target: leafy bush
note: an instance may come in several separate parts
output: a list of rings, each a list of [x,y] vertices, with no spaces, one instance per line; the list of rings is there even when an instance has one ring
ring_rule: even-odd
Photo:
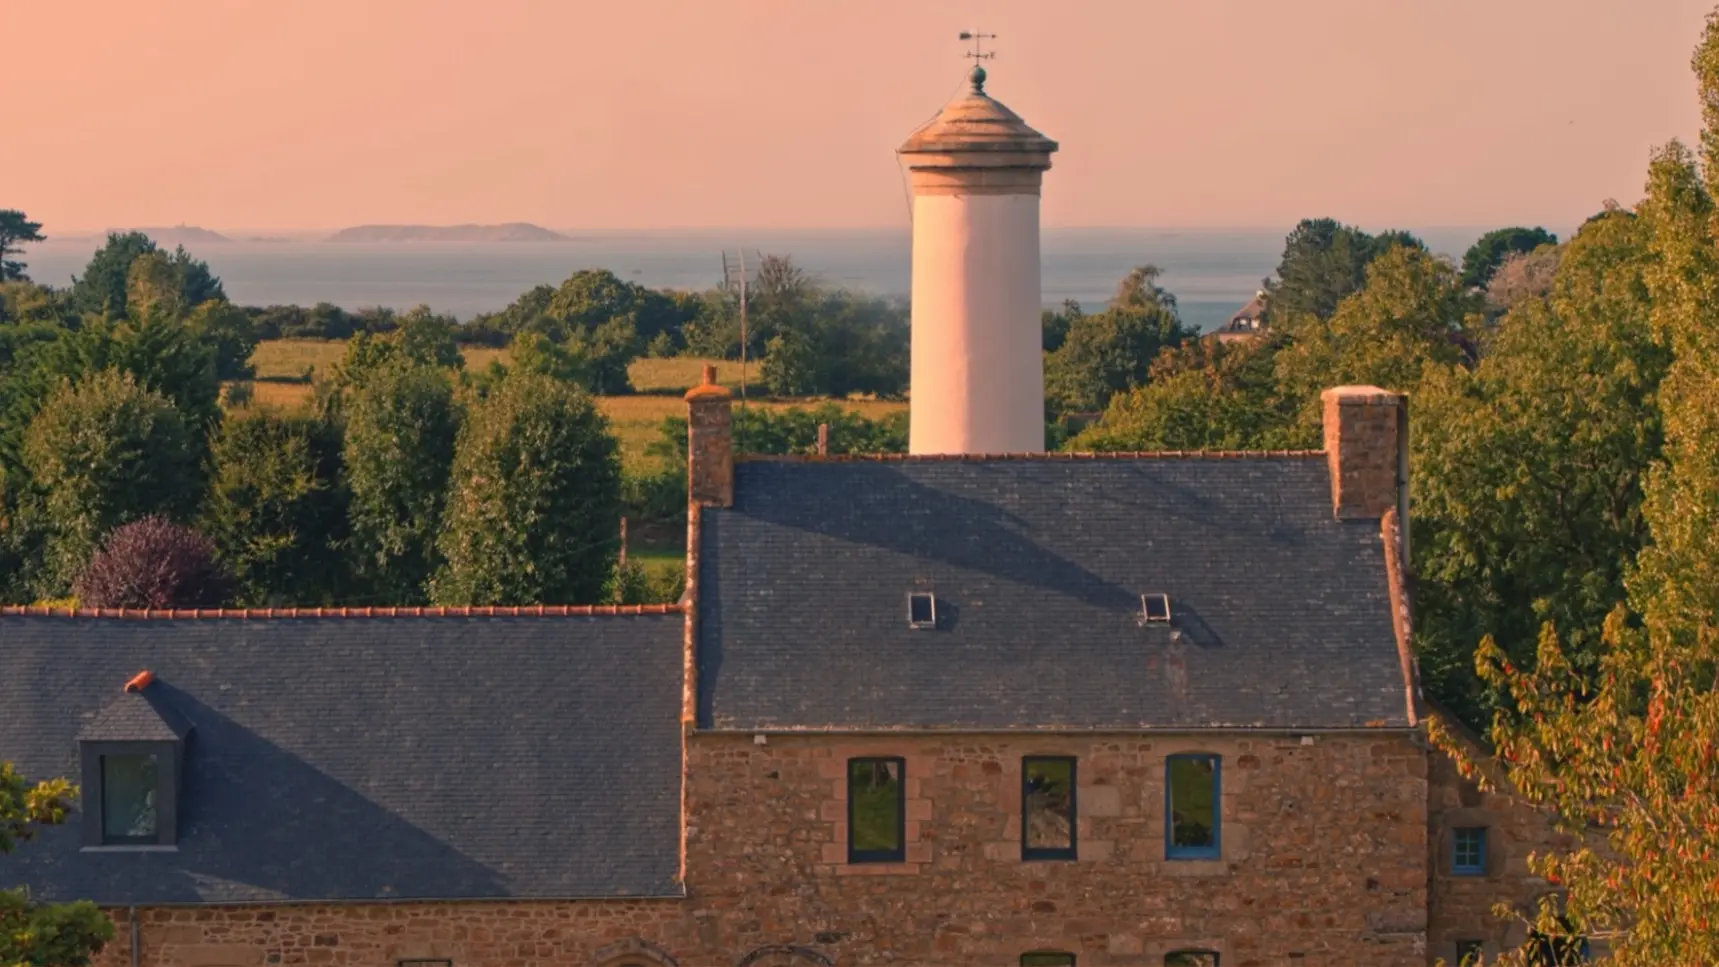
[[[119,527],[110,532],[75,583],[74,592],[82,606],[94,608],[184,608],[221,606],[230,591],[230,584],[215,560],[215,544],[195,531],[154,515]]]
[[[667,604],[677,602],[684,591],[685,583],[684,565],[672,565],[664,567],[648,567],[636,561],[629,561],[624,565],[617,567],[614,582],[616,603],[627,605],[648,604]]]

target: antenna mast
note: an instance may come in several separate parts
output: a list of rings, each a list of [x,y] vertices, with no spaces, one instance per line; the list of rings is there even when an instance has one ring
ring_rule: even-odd
[[[731,291],[738,291],[740,319],[740,365],[741,369],[740,384],[741,410],[745,409],[747,396],[748,328],[748,309],[750,276],[758,271],[763,259],[755,250],[751,268],[748,267],[744,249],[737,249],[732,258],[728,250],[723,252],[724,287]]]

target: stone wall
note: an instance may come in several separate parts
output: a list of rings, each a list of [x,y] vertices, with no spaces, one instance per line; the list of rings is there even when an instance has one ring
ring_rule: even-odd
[[[1417,967],[1427,962],[1427,756],[1403,735],[1240,738],[1103,735],[866,737],[697,735],[688,744],[687,900],[321,905],[143,910],[139,967],[239,967],[310,964],[391,966],[404,959],[448,959],[457,967],[659,967],[926,965],[1016,967],[1023,951],[1050,950],[1077,953],[1081,967],[1160,964],[1171,949],[1218,950],[1226,967],[1341,964]],[[908,830],[905,864],[847,865],[845,762],[859,756],[904,756]],[[1164,757],[1187,751],[1222,755],[1221,859],[1166,861]],[[1021,757],[1035,755],[1077,755],[1078,861],[1020,860]],[[101,967],[124,967],[129,957],[125,911],[115,911],[120,929]]]
[[[1454,762],[1442,754],[1433,754],[1429,766],[1429,869],[1433,872],[1429,892],[1429,952],[1454,964],[1459,941],[1481,940],[1488,964],[1501,951],[1516,947],[1525,940],[1526,926],[1520,918],[1499,918],[1493,908],[1503,902],[1518,911],[1538,910],[1539,899],[1553,890],[1550,883],[1528,871],[1530,853],[1569,850],[1575,845],[1572,838],[1555,830],[1549,816],[1503,794],[1484,791],[1460,775]],[[1452,871],[1454,829],[1466,827],[1486,828],[1486,861],[1482,875],[1456,875]],[[1480,754],[1479,748],[1470,742],[1470,754]]]
[[[1078,954],[1080,966],[1162,964],[1164,952],[1193,946],[1219,951],[1225,966],[1312,964],[1423,965],[1427,873],[1425,754],[1406,736],[1320,737],[1309,746],[1294,738],[1195,738],[1120,736],[800,737],[701,736],[693,742],[687,863],[696,916],[712,921],[718,951],[741,951],[768,943],[797,942],[820,950],[836,964],[1015,965],[1026,950],[1060,950]],[[905,756],[909,862],[889,867],[845,865],[845,761],[852,756]],[[1165,860],[1164,757],[1197,750],[1222,755],[1222,859],[1209,861]],[[1021,756],[1078,755],[1078,861],[1021,862],[1020,851]]]

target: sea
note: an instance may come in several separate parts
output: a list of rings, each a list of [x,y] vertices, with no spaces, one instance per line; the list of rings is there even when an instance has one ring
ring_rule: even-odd
[[[732,263],[742,250],[753,265],[761,254],[784,255],[827,284],[887,297],[906,297],[910,290],[910,233],[901,229],[817,232],[697,231],[575,234],[571,241],[547,243],[338,243],[306,239],[212,242],[189,247],[193,255],[207,262],[234,303],[249,305],[332,303],[351,310],[375,306],[407,309],[421,304],[463,320],[501,309],[535,285],[557,284],[578,269],[607,268],[623,278],[650,287],[705,290],[722,282],[724,252]],[[1208,331],[1248,302],[1279,261],[1285,230],[1047,229],[1042,233],[1042,295],[1047,308],[1072,300],[1089,310],[1101,308],[1130,269],[1149,262],[1162,270],[1161,284],[1176,296],[1183,321]],[[34,281],[57,286],[69,285],[102,241],[98,236],[33,243],[22,256]],[[1417,231],[1433,250],[1459,257],[1484,229],[1441,228]]]

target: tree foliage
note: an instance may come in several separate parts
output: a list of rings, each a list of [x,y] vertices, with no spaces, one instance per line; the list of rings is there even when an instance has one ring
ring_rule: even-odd
[[[220,561],[233,575],[238,603],[248,606],[327,605],[336,603],[346,586],[343,553],[346,536],[345,490],[341,477],[341,443],[337,428],[316,417],[262,413],[227,417],[213,445],[211,483],[202,515],[203,528],[216,545]]]
[[[1464,255],[1461,268],[1461,285],[1470,288],[1485,288],[1499,267],[1509,256],[1530,253],[1543,246],[1556,246],[1558,241],[1557,237],[1543,228],[1508,227],[1490,231],[1475,242]]]
[[[1300,315],[1328,319],[1341,301],[1362,288],[1366,281],[1365,268],[1378,256],[1398,245],[1424,249],[1422,242],[1405,232],[1389,232],[1376,236],[1328,218],[1302,220],[1288,236],[1275,277],[1265,280],[1267,326],[1274,326]]]
[[[1109,308],[1097,314],[1068,313],[1064,317],[1069,325],[1058,348],[1045,357],[1046,408],[1052,415],[1101,410],[1113,396],[1148,383],[1151,366],[1164,349],[1176,347],[1195,333],[1183,325],[1177,313],[1175,298],[1156,284],[1161,270],[1149,265],[1136,268],[1122,281]]]
[[[22,253],[22,243],[43,241],[45,237],[40,233],[41,223],[29,220],[23,211],[12,209],[0,210],[0,283],[11,281],[29,282],[29,277],[25,274],[26,264],[8,257]]]
[[[1299,444],[1295,422],[1299,407],[1280,399],[1275,377],[1276,356],[1285,340],[1274,337],[1227,344],[1213,339],[1191,341],[1158,357],[1146,386],[1113,396],[1100,422],[1068,441],[1067,449],[1108,451],[1283,449]]]
[[[7,967],[85,967],[114,935],[113,922],[89,900],[51,905],[32,901],[25,889],[0,890],[0,965]],[[0,857],[10,853],[33,838],[44,827],[62,824],[67,819],[79,791],[64,778],[30,782],[18,773],[11,762],[0,760]]]
[[[195,259],[180,246],[172,255],[164,255],[148,236],[140,232],[109,233],[103,246],[96,251],[81,277],[74,278],[70,297],[82,312],[117,315],[126,312],[134,264],[143,256],[156,255],[165,263],[165,273],[160,275],[155,267],[145,267],[144,274],[153,281],[172,280],[178,290],[173,295],[174,304],[188,309],[211,299],[226,299],[220,280],[213,275],[206,263]]]
[[[23,432],[59,386],[110,370],[126,373],[141,387],[159,393],[173,404],[191,433],[193,449],[201,460],[205,431],[220,419],[216,351],[189,328],[173,320],[154,317],[141,321],[93,321],[75,330],[58,332],[50,339],[27,339],[9,370],[0,377],[0,465],[16,465]]]
[[[576,386],[538,374],[516,373],[474,408],[461,432],[439,548],[445,561],[433,583],[434,602],[453,605],[587,604],[602,600],[614,574],[620,512],[620,468],[615,442],[590,396]]]
[[[1370,384],[1402,392],[1414,390],[1427,370],[1467,363],[1473,353],[1479,301],[1461,290],[1454,269],[1444,260],[1414,246],[1394,245],[1365,267],[1366,286],[1342,300],[1328,320],[1310,315],[1295,317],[1285,326],[1290,341],[1275,359],[1279,394],[1300,404],[1305,446],[1318,447],[1319,401],[1323,388],[1346,384]]]
[[[29,426],[23,442],[23,466],[41,496],[44,525],[49,534],[50,588],[62,591],[83,568],[98,540],[118,525],[158,514],[177,520],[187,519],[196,506],[201,485],[196,446],[178,410],[162,395],[142,386],[130,373],[108,370],[59,387]]]
[[[401,355],[370,368],[342,404],[344,427],[343,457],[349,494],[350,560],[355,579],[366,602],[388,605],[419,605],[425,598],[426,584],[439,562],[436,547],[460,415],[447,371],[423,365]]]
[[[80,606],[95,608],[131,608],[154,609],[220,607],[230,594],[230,579],[216,561],[214,544],[197,531],[155,515],[118,526],[106,536],[72,586]]]
[[[1549,294],[1563,253],[1564,246],[1547,245],[1528,253],[1514,253],[1506,256],[1485,286],[1487,309],[1496,314],[1502,314],[1529,298],[1543,298]]]
[[[1693,60],[1705,118],[1699,158],[1675,141],[1657,154],[1649,171],[1647,196],[1637,213],[1646,226],[1649,254],[1642,272],[1653,336],[1670,354],[1657,393],[1663,436],[1662,453],[1644,482],[1641,515],[1651,537],[1625,581],[1629,598],[1606,617],[1594,661],[1586,661],[1567,643],[1576,629],[1544,625],[1533,664],[1520,663],[1490,637],[1475,658],[1480,676],[1510,699],[1494,720],[1490,736],[1506,769],[1496,783],[1548,811],[1582,841],[1577,848],[1532,857],[1531,869],[1562,888],[1563,911],[1550,905],[1525,913],[1544,930],[1605,938],[1619,967],[1719,961],[1719,785],[1719,429],[1719,332],[1712,324],[1711,308],[1719,297],[1719,235],[1713,198],[1719,189],[1719,17],[1715,13]]]
[[[1522,301],[1500,320],[1476,369],[1446,368],[1415,395],[1413,541],[1419,585],[1416,628],[1426,686],[1468,721],[1484,721],[1501,700],[1473,676],[1474,644],[1489,635],[1519,666],[1531,664],[1543,621],[1568,630],[1573,657],[1583,669],[1592,667],[1600,646],[1598,628],[1623,593],[1623,581],[1648,537],[1641,511],[1641,471],[1659,457],[1661,442],[1658,391],[1670,358],[1649,327],[1650,302],[1644,278],[1652,263],[1646,227],[1631,218],[1590,222],[1569,244],[1547,298]]]

